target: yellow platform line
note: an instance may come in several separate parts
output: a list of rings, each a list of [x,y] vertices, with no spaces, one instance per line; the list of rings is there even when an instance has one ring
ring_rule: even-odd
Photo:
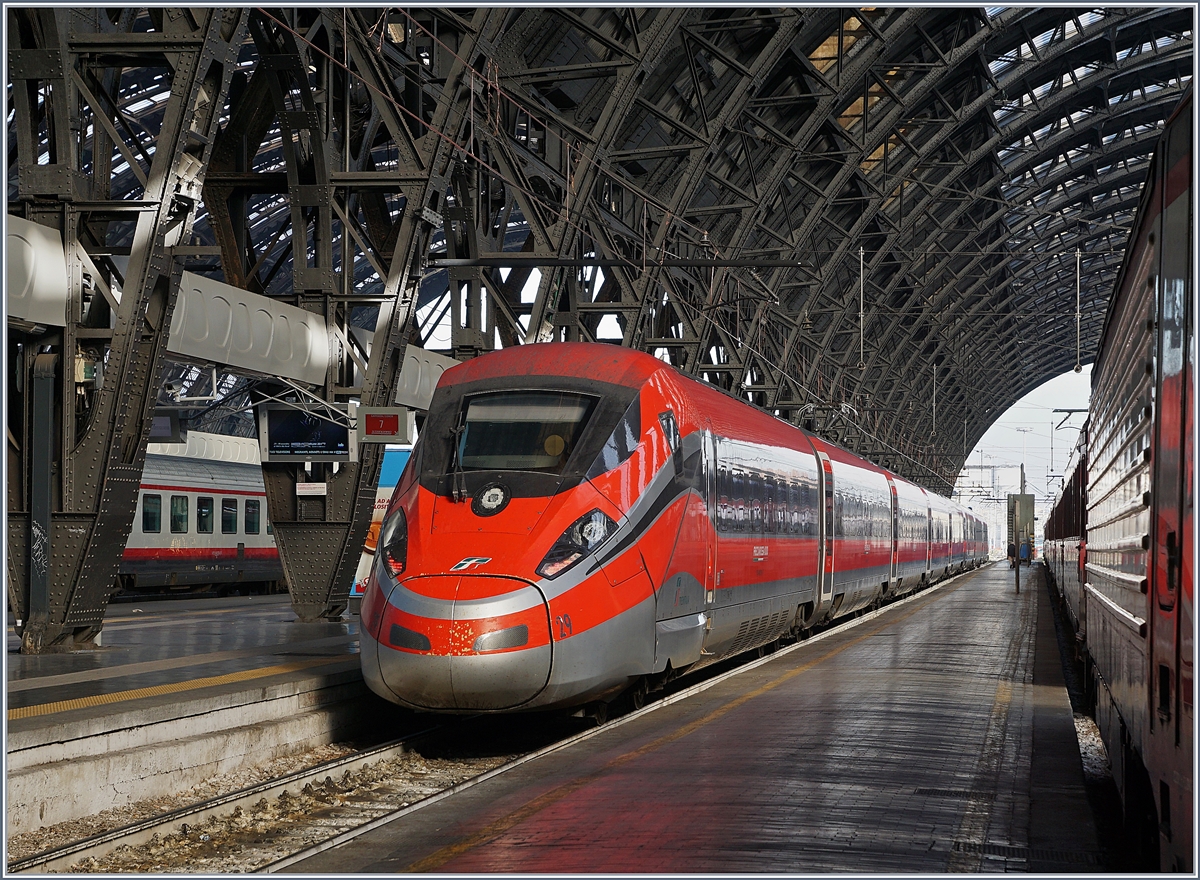
[[[292,672],[345,659],[345,657],[329,656],[289,663],[180,682],[23,707],[8,710],[7,716],[10,721],[108,704],[217,686]]]

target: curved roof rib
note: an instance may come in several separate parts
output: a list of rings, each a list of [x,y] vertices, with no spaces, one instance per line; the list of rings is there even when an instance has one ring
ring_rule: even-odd
[[[1091,358],[1157,134],[1192,79],[1193,8],[933,8],[555,8],[255,12],[217,141],[198,218],[192,268],[271,295],[297,297],[330,258],[344,333],[369,330],[408,263],[418,286],[412,301],[413,340],[432,347],[460,346],[465,330],[438,342],[438,322],[484,320],[470,343],[478,349],[558,337],[606,340],[640,348],[942,492],[949,489],[968,451],[999,414],[1034,385]],[[171,79],[160,66],[129,67],[107,79],[80,77],[93,99],[113,107],[112,197],[138,199],[154,148],[151,131],[169,98]],[[431,259],[519,251],[542,264],[536,293],[522,293],[533,266],[433,271]],[[109,15],[113,53],[145,13]],[[482,298],[484,319],[458,312],[457,290]],[[1076,284],[1081,288],[1082,348],[1075,350]],[[10,113],[10,202],[17,161]],[[131,228],[109,228],[107,244],[119,247]],[[211,383],[204,373],[177,366],[175,375]],[[322,186],[334,192],[333,214],[324,214]]]

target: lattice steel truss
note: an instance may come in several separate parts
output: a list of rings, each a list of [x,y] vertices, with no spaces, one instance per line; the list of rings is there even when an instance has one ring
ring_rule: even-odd
[[[99,268],[92,289],[75,282],[78,327],[51,341],[70,359],[79,346],[103,346],[110,366],[128,356],[106,341],[105,285],[135,289],[117,253],[124,247],[134,268],[145,245],[128,222],[89,206],[96,200],[134,200],[181,220],[184,236],[164,246],[172,280],[183,267],[323,313],[342,354],[318,395],[376,406],[389,401],[405,344],[452,350],[458,356],[550,338],[601,340],[637,347],[939,491],[948,492],[968,451],[1005,408],[1037,384],[1091,358],[1153,145],[1166,118],[1192,80],[1193,9],[1189,8],[503,8],[244,9],[237,16],[235,69],[203,93],[221,112],[196,136],[165,124],[182,81],[172,43],[149,62],[138,47],[163,43],[180,14],[202,31],[196,12],[9,10],[9,211],[58,226]],[[266,467],[269,501],[297,610],[305,617],[339,615],[370,513],[379,460],[370,450],[359,465],[321,474],[331,488],[321,510],[297,508],[295,467]],[[62,486],[77,478],[77,434],[132,444],[63,378],[59,404],[63,415]],[[167,149],[195,154],[186,203],[148,187]],[[105,535],[128,529],[131,507],[112,513],[65,490],[55,516],[91,516]],[[100,624],[65,597],[54,638]],[[21,553],[10,532],[10,604],[23,611]],[[8,419],[16,438],[27,436],[28,402],[17,394]],[[10,479],[9,518],[27,516],[28,495]],[[154,383],[141,382],[131,405],[145,418],[154,402]],[[39,340],[17,329],[9,334],[28,358]],[[205,372],[180,365],[172,376],[212,385]],[[160,345],[146,375],[162,375]],[[140,452],[113,452],[140,466]],[[160,297],[169,314],[173,284]]]

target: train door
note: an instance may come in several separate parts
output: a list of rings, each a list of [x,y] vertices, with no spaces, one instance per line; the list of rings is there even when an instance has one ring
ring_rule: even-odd
[[[957,571],[961,568],[961,553],[959,549],[963,541],[962,519],[960,514],[953,511],[950,515],[950,557],[952,570]]]
[[[668,559],[658,592],[656,618],[660,621],[689,616],[693,617],[705,608],[711,573],[712,523],[710,514],[711,444],[709,432],[703,427],[685,439],[686,454],[679,455],[680,466],[677,479],[691,491],[684,497],[677,530],[673,536],[673,544],[664,555]]]
[[[833,577],[835,568],[834,499],[834,480],[831,462],[827,454],[818,452],[821,468],[819,475],[821,483],[821,493],[823,509],[819,565],[820,598],[818,603],[822,606],[826,606],[832,601],[833,585]]]
[[[896,583],[898,571],[899,518],[897,489],[890,475],[888,475],[887,480],[889,488],[891,511],[891,558],[888,589],[893,589]]]
[[[705,423],[704,462],[704,479],[706,507],[708,512],[708,524],[705,529],[706,551],[706,564],[704,582],[704,610],[710,614],[715,601],[716,591],[717,554],[718,545],[717,532],[719,495],[717,483],[718,467],[716,438],[707,422]]]
[[[925,507],[925,518],[930,523],[924,534],[929,535],[925,540],[925,580],[934,580],[934,508],[930,507]]]
[[[1166,140],[1162,188],[1166,204],[1157,227],[1162,240],[1157,253],[1162,270],[1157,279],[1156,364],[1151,495],[1150,622],[1150,738],[1147,764],[1158,809],[1162,870],[1187,872],[1191,870],[1191,772],[1193,710],[1192,578],[1190,574],[1191,482],[1185,458],[1190,450],[1191,400],[1191,351],[1193,343],[1190,201],[1186,182],[1191,176],[1177,171],[1191,160],[1191,123],[1174,125]]]

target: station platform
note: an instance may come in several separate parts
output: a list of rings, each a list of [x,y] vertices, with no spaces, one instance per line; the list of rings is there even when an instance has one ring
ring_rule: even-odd
[[[357,620],[299,623],[285,595],[160,601],[111,606],[101,635],[102,645],[93,650],[31,656],[18,654],[19,641],[9,623],[7,643],[7,757],[8,833],[28,831],[142,799],[180,791],[207,778],[347,736],[359,719],[353,703],[366,695],[358,660]]]
[[[664,700],[655,710],[612,722],[572,745],[544,754],[426,805],[407,808],[396,819],[280,869],[305,874],[426,871],[457,874],[492,872],[780,873],[837,872],[1096,872],[1106,869],[1087,796],[1048,596],[1038,565],[1022,571],[1023,589],[1016,594],[1011,569],[999,562],[822,635],[788,648],[683,699]]]

